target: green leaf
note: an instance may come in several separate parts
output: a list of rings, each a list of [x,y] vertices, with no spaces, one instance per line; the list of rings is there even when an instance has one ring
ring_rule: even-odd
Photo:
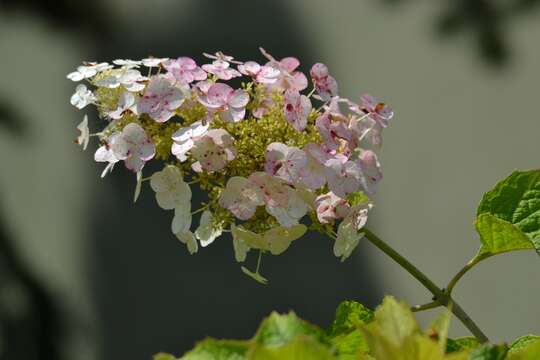
[[[374,312],[358,302],[352,301],[343,301],[338,306],[335,313],[335,318],[328,330],[328,336],[335,336],[348,333],[358,328],[358,323],[366,324],[372,321],[374,316]]]
[[[534,249],[533,245],[526,235],[522,232],[514,225],[489,214],[481,214],[476,221],[476,228],[481,237],[482,246],[478,256],[492,255],[515,250]]]
[[[449,353],[459,352],[460,351],[473,349],[479,347],[481,344],[476,338],[472,337],[461,337],[463,338],[452,339],[448,338],[447,341],[446,352]]]
[[[253,340],[255,343],[269,347],[277,347],[285,345],[298,336],[311,337],[317,341],[324,342],[325,338],[325,335],[322,329],[299,318],[292,312],[283,316],[275,312],[274,311],[270,316],[265,319],[260,326]]]
[[[370,201],[369,197],[363,192],[362,191],[358,191],[358,192],[349,193],[346,198],[350,205],[354,206],[365,203]]]
[[[425,333],[429,337],[435,340],[439,343],[441,350],[446,351],[446,346],[451,317],[451,311],[445,309],[430,325]]]
[[[206,339],[197,344],[194,349],[185,354],[180,360],[244,360],[250,344],[251,343],[248,341],[222,340]],[[158,360],[172,360],[174,359],[163,358]]]
[[[508,349],[507,345],[498,345],[486,344],[472,350],[469,357],[469,360],[501,360],[505,359]]]
[[[359,325],[369,346],[371,356],[378,360],[468,360],[468,352],[455,352],[451,354],[445,354],[446,349],[444,345],[449,323],[449,313],[445,312],[431,325],[431,331],[427,331],[428,335],[424,334],[420,329],[409,307],[404,303],[399,302],[391,297],[386,297],[381,305],[375,312],[374,321],[366,325]]]
[[[514,346],[521,338],[516,341],[512,346],[511,350],[508,355],[507,360],[535,360],[540,359],[540,342],[536,336],[536,341],[530,339],[523,339],[523,345],[518,348],[514,348]]]
[[[485,194],[478,208],[476,226],[481,237],[482,245],[479,255],[490,255],[508,251],[535,248],[540,255],[540,170],[532,170],[523,172],[517,171],[499,183],[490,191]]]
[[[176,360],[178,359],[174,356],[170,354],[164,353],[158,353],[153,356],[153,360]]]
[[[372,321],[374,316],[374,312],[360,303],[353,301],[344,301],[337,306],[334,320],[327,331],[327,334],[331,343],[335,349],[340,360],[357,360],[359,355],[367,352],[369,348],[363,334],[358,328],[360,324],[366,324]]]
[[[534,343],[536,342],[540,342],[540,336],[532,335],[525,335],[515,340],[510,346],[509,354],[511,354],[522,350],[530,346]]]
[[[334,360],[336,359],[325,345],[321,344],[311,337],[302,335],[299,335],[285,345],[276,347],[256,346],[252,348],[247,357],[250,360],[303,360]]]
[[[381,305],[376,309],[375,314],[376,324],[387,339],[395,345],[399,346],[403,342],[406,337],[416,333],[421,333],[420,329],[407,303],[399,302],[393,297],[388,296],[384,298],[382,305]]]

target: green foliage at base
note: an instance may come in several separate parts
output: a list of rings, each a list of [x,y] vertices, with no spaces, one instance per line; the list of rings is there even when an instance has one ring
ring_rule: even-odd
[[[154,360],[342,360],[505,360],[529,360],[540,359],[540,338],[532,335],[525,336],[516,340],[510,345],[481,344],[474,338],[447,339],[448,329],[451,315],[448,310],[443,311],[426,330],[422,331],[408,305],[388,296],[374,312],[355,301],[345,301],[338,306],[334,320],[326,330],[300,319],[292,312],[284,314],[273,313],[263,321],[252,339],[243,341],[206,339],[200,342],[191,350],[178,359],[172,355],[162,353],[155,355]]]

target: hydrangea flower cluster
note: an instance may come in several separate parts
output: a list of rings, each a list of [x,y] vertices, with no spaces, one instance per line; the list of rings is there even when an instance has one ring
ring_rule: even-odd
[[[260,252],[255,273],[242,267],[245,273],[262,282],[266,281],[259,272],[262,253],[280,254],[309,230],[319,231],[334,239],[333,251],[343,262],[360,242],[372,203],[370,199],[382,177],[381,166],[376,152],[381,146],[381,134],[393,117],[393,112],[387,105],[369,95],[363,95],[355,102],[339,96],[337,82],[326,65],[319,63],[312,66],[308,76],[299,70],[300,62],[294,56],[278,60],[261,48],[263,63],[253,61],[242,62],[222,53],[204,54],[208,63],[199,65],[190,57],[168,58],[148,58],[137,61],[121,59],[108,63],[84,63],[66,77],[78,83],[70,103],[79,109],[94,104],[104,125],[97,133],[90,133],[87,115],[77,127],[81,134],[76,141],[86,150],[90,137],[97,136],[100,145],[94,155],[95,161],[105,163],[102,178],[121,162],[136,175],[135,201],[139,195],[143,182],[149,181],[159,207],[174,212],[171,225],[172,232],[192,254],[211,244],[225,231],[232,234],[235,259],[242,263],[252,249]],[[191,186],[198,186],[208,197],[194,212],[191,205]],[[142,177],[146,164],[155,159],[164,166],[147,177]],[[192,231],[192,216],[199,213],[198,226]]]

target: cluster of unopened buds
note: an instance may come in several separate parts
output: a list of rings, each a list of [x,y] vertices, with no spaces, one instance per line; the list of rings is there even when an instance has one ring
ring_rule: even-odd
[[[369,95],[362,95],[358,103],[339,97],[337,83],[323,63],[312,65],[309,73],[313,87],[307,94],[301,93],[310,87],[308,77],[298,69],[300,62],[292,56],[277,60],[261,48],[266,63],[240,62],[222,53],[204,54],[208,63],[200,66],[191,58],[148,58],[140,60],[114,60],[112,65],[105,63],[85,63],[67,76],[70,80],[86,82],[77,86],[70,103],[81,110],[90,104],[95,105],[104,124],[98,133],[90,133],[87,115],[78,126],[81,133],[76,142],[86,149],[91,136],[98,137],[100,146],[94,154],[95,161],[104,163],[103,178],[120,161],[136,175],[135,201],[139,195],[143,183],[148,180],[160,207],[165,210],[174,210],[171,231],[192,254],[212,243],[224,232],[232,232],[234,254],[237,262],[243,262],[251,248],[260,251],[255,272],[242,268],[245,273],[262,282],[266,281],[259,272],[262,253],[281,254],[308,230],[320,231],[334,239],[333,253],[342,260],[347,258],[360,241],[372,203],[370,199],[382,177],[381,167],[375,151],[381,147],[381,133],[393,116],[391,108]],[[207,198],[196,211],[191,209],[191,185],[198,185]],[[158,160],[164,167],[146,178],[142,171],[149,160]],[[200,213],[198,225],[192,233],[192,215]]]

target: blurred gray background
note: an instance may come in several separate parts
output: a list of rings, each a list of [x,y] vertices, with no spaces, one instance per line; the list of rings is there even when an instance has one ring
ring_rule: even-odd
[[[314,234],[294,244],[283,256],[266,258],[262,267],[271,282],[264,288],[243,275],[234,261],[230,238],[223,238],[191,257],[169,232],[170,215],[157,207],[151,190],[146,186],[138,203],[132,206],[133,176],[120,167],[103,181],[99,177],[102,166],[93,163],[93,145],[86,153],[72,143],[83,114],[68,104],[75,85],[64,77],[82,61],[153,56],[192,56],[201,61],[201,53],[221,50],[240,59],[262,60],[256,47],[263,46],[277,57],[294,55],[301,59],[304,72],[316,61],[326,62],[339,82],[341,95],[354,99],[363,91],[382,97],[396,110],[396,118],[385,134],[381,158],[385,173],[368,226],[443,286],[476,252],[479,242],[472,224],[477,204],[483,192],[515,169],[538,168],[540,123],[537,114],[540,50],[539,0],[390,1],[184,1],[162,0],[149,2],[121,0],[79,1],[0,0],[0,321],[0,359],[149,359],[154,352],[165,351],[181,354],[204,336],[244,338],[253,334],[259,321],[272,310],[294,310],[303,317],[325,327],[332,318],[335,306],[343,299],[354,299],[374,307],[385,294],[393,294],[413,304],[429,301],[430,295],[405,272],[365,241],[350,259],[342,264],[331,254],[332,243]],[[508,341],[527,333],[540,333],[539,260],[532,251],[490,258],[468,274],[456,289],[455,296],[493,341]],[[452,336],[468,335],[456,319],[452,327]],[[94,130],[99,122],[94,112],[88,111]],[[419,315],[423,322],[433,316],[433,312]]]

